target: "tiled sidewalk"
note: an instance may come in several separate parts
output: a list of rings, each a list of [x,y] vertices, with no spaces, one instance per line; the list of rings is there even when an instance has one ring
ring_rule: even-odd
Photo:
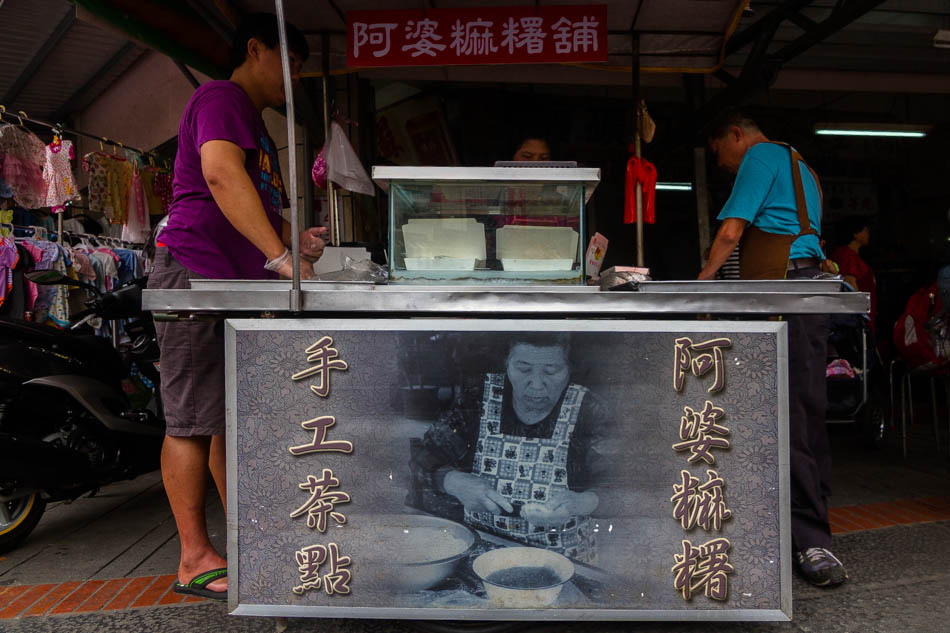
[[[178,594],[171,590],[175,575],[155,576],[106,580],[72,581],[58,584],[0,587],[0,619],[19,618],[37,616],[114,610],[186,603],[203,602],[203,598]]]
[[[177,594],[171,590],[175,575],[154,576],[105,580],[73,581],[54,584],[0,587],[0,619],[25,618],[38,616],[120,610],[147,607],[204,602],[202,598]],[[904,525],[950,520],[950,495],[909,500],[830,508],[829,517],[833,533],[839,534]]]
[[[832,533],[837,534],[895,526],[946,520],[950,520],[950,497],[942,496],[851,506],[833,507],[828,510]]]

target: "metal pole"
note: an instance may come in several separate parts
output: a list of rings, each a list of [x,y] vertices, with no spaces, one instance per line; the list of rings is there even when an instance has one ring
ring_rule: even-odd
[[[709,201],[708,182],[706,170],[706,156],[705,147],[694,147],[694,171],[695,194],[697,209],[697,219],[699,239],[699,259],[703,262],[706,249],[711,245],[711,230],[709,216]]]
[[[287,40],[283,1],[275,0],[276,14],[277,19],[286,106],[288,147],[289,187],[288,196],[290,204],[291,218],[291,245],[293,269],[290,308],[291,312],[300,312],[301,304],[301,288],[299,250],[299,237],[300,232],[297,199],[297,171],[295,125],[293,91]]]
[[[639,36],[635,31],[631,31],[633,47],[632,80],[635,134],[634,139],[635,156],[639,159],[641,158],[641,137],[640,133],[641,125],[640,102],[640,45]],[[635,191],[636,203],[636,242],[637,266],[644,267],[645,263],[643,225],[643,193],[641,184],[637,182]]]
[[[323,32],[322,37],[322,79],[325,137],[325,143],[330,139],[330,117],[329,76],[330,70],[329,33]],[[331,244],[338,247],[340,243],[339,228],[339,219],[337,214],[335,188],[334,184],[328,174],[327,183],[328,214],[330,222]],[[328,173],[330,166],[327,155],[325,155]]]
[[[308,227],[313,226],[317,224],[313,215],[313,206],[314,184],[312,179],[306,176],[308,166],[311,166],[313,161],[313,151],[311,134],[309,126],[305,126],[303,131],[302,150],[302,154],[304,158],[304,174],[303,184],[304,188],[303,201],[303,213],[304,225]]]

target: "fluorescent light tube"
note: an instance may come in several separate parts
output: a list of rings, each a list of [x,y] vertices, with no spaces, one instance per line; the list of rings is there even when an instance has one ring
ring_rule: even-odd
[[[863,137],[919,138],[925,137],[932,127],[928,125],[894,124],[868,123],[820,123],[815,125],[814,129],[815,135]]]
[[[683,191],[692,191],[692,183],[686,182],[658,182],[655,187],[656,190]]]

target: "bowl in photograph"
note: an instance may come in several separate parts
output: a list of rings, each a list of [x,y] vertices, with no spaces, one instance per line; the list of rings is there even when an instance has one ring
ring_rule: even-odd
[[[473,571],[482,581],[490,601],[504,608],[537,608],[551,605],[556,601],[563,587],[574,575],[574,564],[566,557],[553,551],[530,547],[509,547],[492,550],[477,557],[473,562]]]
[[[385,540],[385,547],[388,553],[386,583],[393,588],[405,593],[415,592],[434,586],[448,577],[476,544],[476,535],[472,530],[461,524],[434,516],[405,514],[394,516],[380,538]]]

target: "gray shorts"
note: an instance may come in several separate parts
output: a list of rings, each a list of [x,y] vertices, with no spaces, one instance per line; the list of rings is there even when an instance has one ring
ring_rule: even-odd
[[[166,435],[179,437],[223,435],[225,431],[225,371],[223,330],[217,321],[204,321],[186,322],[155,322],[160,352],[161,391],[166,423]],[[148,280],[148,289],[186,289],[190,287],[188,280],[202,277],[191,271],[175,260],[167,248],[157,247],[153,267]]]

